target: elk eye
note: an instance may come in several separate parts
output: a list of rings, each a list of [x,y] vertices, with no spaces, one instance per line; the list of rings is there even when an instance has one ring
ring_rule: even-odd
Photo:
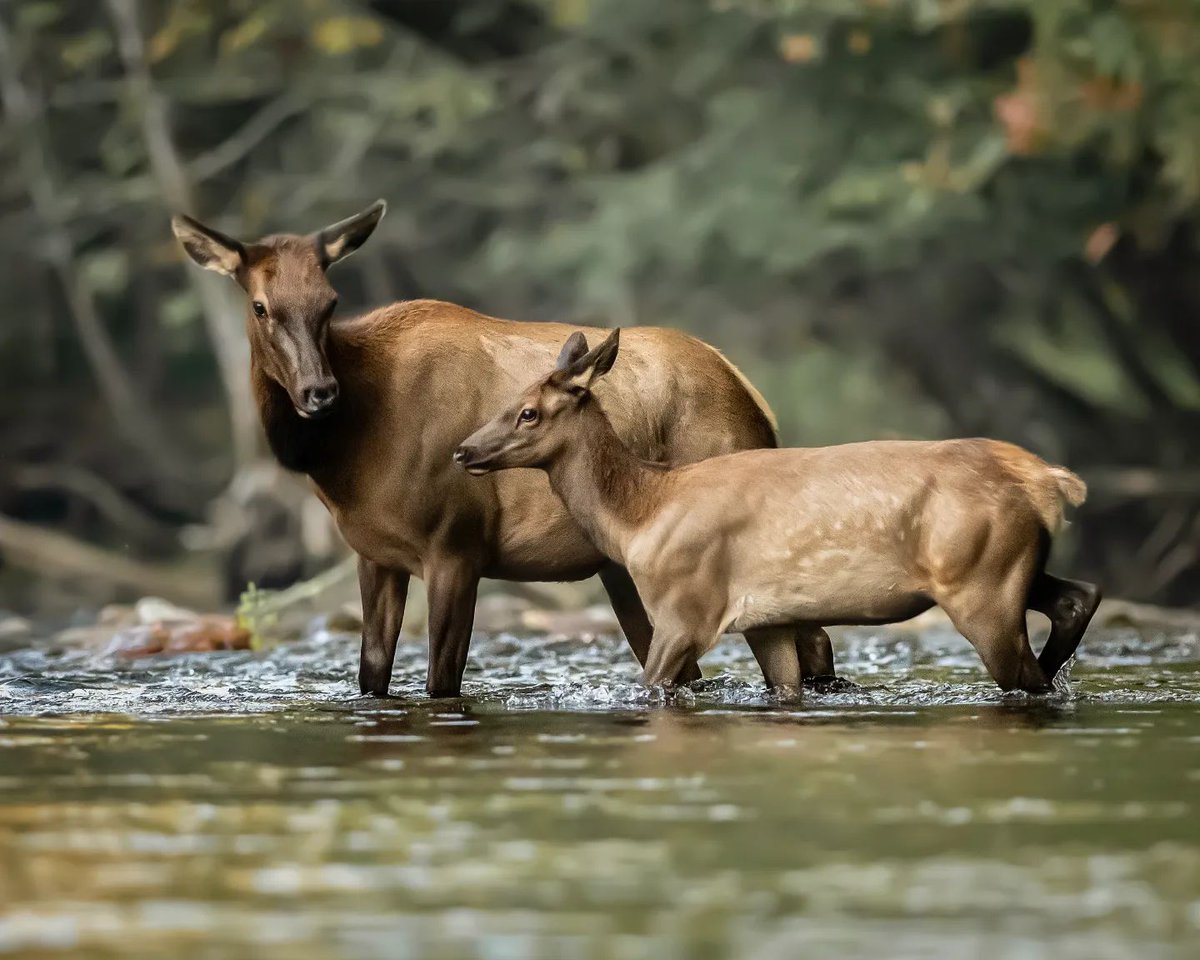
[[[255,315],[261,318],[266,316],[266,309],[263,303],[257,300],[252,302],[252,307]]]
[[[538,412],[533,408],[524,408],[519,415],[519,422],[532,423],[538,419]]]

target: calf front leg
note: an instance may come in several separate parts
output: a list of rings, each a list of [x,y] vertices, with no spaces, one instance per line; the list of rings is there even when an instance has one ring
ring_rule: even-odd
[[[360,693],[382,696],[387,694],[393,667],[398,636],[403,619],[410,576],[408,572],[384,568],[359,556],[358,573],[363,612],[363,621],[359,671]]]
[[[426,689],[430,697],[456,697],[460,695],[462,679],[468,655],[479,580],[479,575],[474,566],[455,556],[429,560],[426,565],[425,576],[429,613],[429,658]]]
[[[650,689],[661,688],[670,691],[676,686],[675,680],[686,661],[697,659],[698,647],[687,633],[671,631],[664,634],[656,634],[648,655],[643,674],[643,684]]]
[[[698,608],[696,595],[684,592],[674,598],[676,602],[662,608],[654,607],[654,634],[644,668],[643,683],[650,688],[673,688],[684,664],[696,661],[719,641],[719,619],[716,613],[692,615]]]
[[[624,567],[610,563],[601,570],[600,577],[627,641],[641,665],[645,667],[650,648],[653,630],[641,599],[632,578]],[[682,685],[701,679],[701,671],[694,658],[684,663],[673,682]]]

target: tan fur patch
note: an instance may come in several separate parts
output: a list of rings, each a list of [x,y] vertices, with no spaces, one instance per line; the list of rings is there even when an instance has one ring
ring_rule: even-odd
[[[1053,466],[1030,452],[1012,444],[990,440],[989,445],[993,457],[1006,472],[1020,483],[1046,529],[1051,533],[1057,532],[1063,524],[1063,500],[1073,506],[1080,506],[1086,498],[1087,488],[1083,480],[1065,467]]]

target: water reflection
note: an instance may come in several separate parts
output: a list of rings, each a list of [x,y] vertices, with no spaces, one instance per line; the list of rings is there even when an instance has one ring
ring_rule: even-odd
[[[666,709],[649,701],[619,644],[481,638],[467,698],[433,703],[421,698],[423,651],[403,650],[395,700],[354,697],[352,639],[318,633],[292,649],[158,660],[133,666],[40,649],[0,660],[0,952],[36,956],[611,958],[615,957],[1191,957],[1200,946],[1200,711],[1200,654],[1195,637],[1092,636],[1067,691],[1042,699],[999,695],[958,637],[851,634],[840,647],[857,689],[781,702],[761,693],[750,656],[731,643],[706,665],[713,676],[682,703]]]

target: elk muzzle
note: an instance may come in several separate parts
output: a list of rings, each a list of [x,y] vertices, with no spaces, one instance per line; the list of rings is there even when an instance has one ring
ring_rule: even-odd
[[[327,415],[332,409],[338,397],[339,387],[337,380],[332,377],[328,377],[302,385],[299,390],[300,403],[296,405],[296,410],[302,417],[315,419]]]
[[[464,444],[456,449],[452,456],[453,462],[461,466],[470,474],[474,476],[479,476],[490,472],[492,466],[487,455],[478,448]]]

